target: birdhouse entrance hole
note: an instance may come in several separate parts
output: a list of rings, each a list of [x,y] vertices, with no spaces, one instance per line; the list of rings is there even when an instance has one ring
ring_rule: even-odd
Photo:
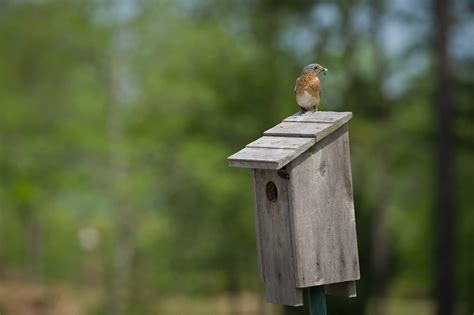
[[[278,197],[278,193],[276,185],[271,181],[269,181],[266,185],[266,195],[268,200],[275,203]]]

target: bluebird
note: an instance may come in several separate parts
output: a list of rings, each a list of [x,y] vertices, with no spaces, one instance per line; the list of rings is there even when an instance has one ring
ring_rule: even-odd
[[[321,95],[319,75],[322,71],[326,75],[328,69],[319,64],[309,64],[303,68],[303,73],[297,78],[294,89],[296,100],[298,105],[301,109],[303,113],[307,111],[317,111],[320,100]]]

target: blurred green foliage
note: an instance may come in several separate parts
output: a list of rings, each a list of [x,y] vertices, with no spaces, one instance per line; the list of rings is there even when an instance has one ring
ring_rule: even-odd
[[[434,84],[429,2],[378,1],[326,2],[298,1],[23,1],[3,0],[0,4],[0,274],[4,279],[15,273],[44,283],[64,283],[72,287],[95,288],[105,292],[93,314],[154,314],[157,299],[172,295],[203,296],[250,291],[263,294],[256,272],[255,242],[250,174],[247,170],[229,169],[225,158],[259,136],[262,132],[297,110],[293,97],[293,84],[303,65],[317,61],[329,68],[329,75],[323,78],[322,110],[353,111],[354,117],[350,124],[352,163],[362,274],[358,287],[360,298],[354,301],[329,300],[329,314],[364,314],[371,297],[432,298],[434,263],[434,210],[435,165],[433,104]],[[460,312],[473,312],[474,272],[474,194],[474,137],[472,100],[474,96],[474,54],[457,42],[472,35],[473,16],[466,1],[458,1],[452,43],[455,93],[456,183],[457,228],[456,233],[456,262],[457,296]]]

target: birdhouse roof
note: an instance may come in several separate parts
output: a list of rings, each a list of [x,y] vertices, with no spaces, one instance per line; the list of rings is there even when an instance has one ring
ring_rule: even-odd
[[[352,112],[340,112],[318,111],[316,112],[297,113],[286,118],[279,124],[271,128],[264,132],[264,136],[250,143],[246,147],[234,154],[228,157],[230,167],[269,169],[279,169],[289,163],[316,143],[320,141],[346,123],[352,118]]]

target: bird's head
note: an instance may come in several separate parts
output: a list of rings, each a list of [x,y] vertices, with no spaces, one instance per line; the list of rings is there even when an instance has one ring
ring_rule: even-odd
[[[315,75],[315,76],[319,76],[320,73],[323,72],[325,76],[328,70],[328,69],[319,64],[317,64],[313,63],[308,65],[303,68],[303,72],[304,74],[311,73]]]

